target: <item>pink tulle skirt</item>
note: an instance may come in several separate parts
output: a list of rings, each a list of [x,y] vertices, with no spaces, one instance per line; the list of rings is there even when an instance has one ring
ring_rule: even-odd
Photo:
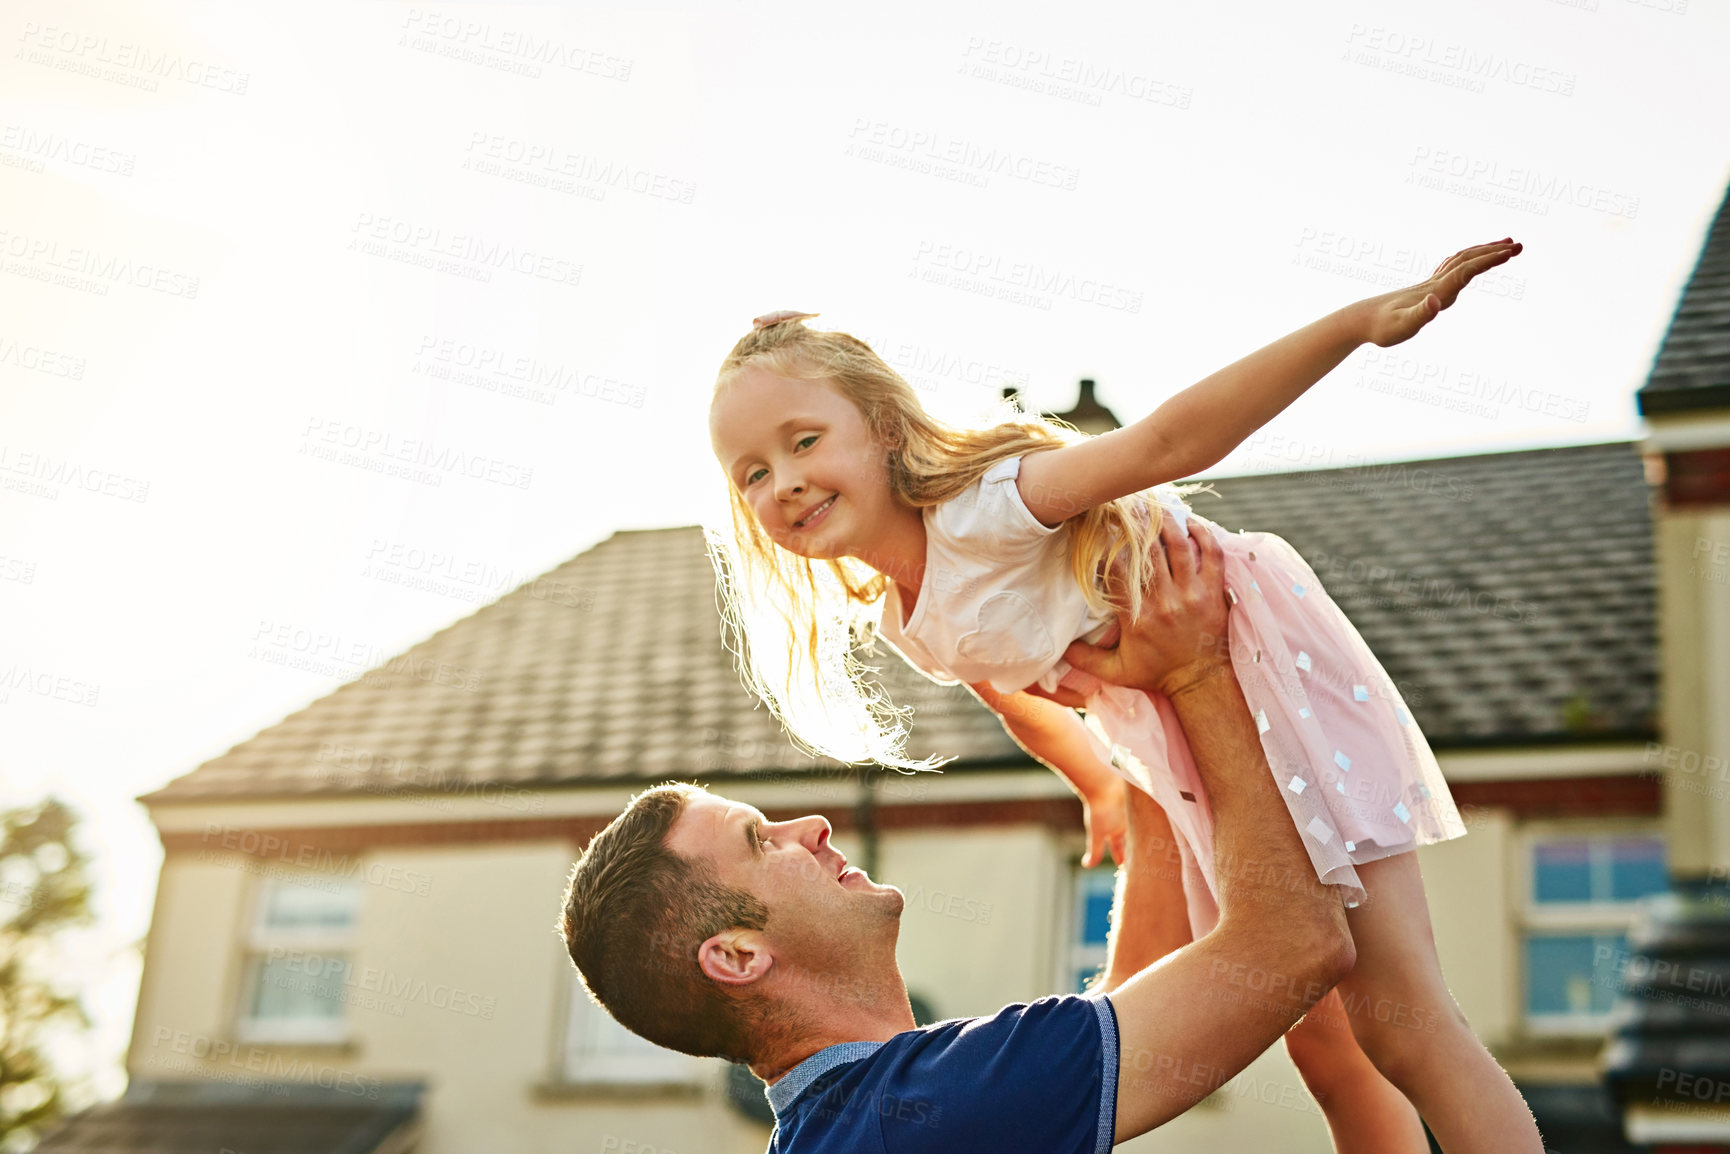
[[[1229,623],[1230,656],[1276,783],[1321,881],[1342,887],[1347,905],[1362,903],[1364,893],[1355,866],[1466,834],[1437,762],[1394,682],[1297,552],[1281,538],[1267,533],[1230,533],[1192,514],[1189,532],[1213,531],[1223,547],[1226,585],[1233,600]],[[1060,683],[1085,695],[1089,725],[1112,749],[1113,765],[1165,809],[1183,854],[1192,928],[1199,937],[1217,922],[1212,816],[1207,796],[1177,716],[1165,695],[1107,684],[1071,668]]]

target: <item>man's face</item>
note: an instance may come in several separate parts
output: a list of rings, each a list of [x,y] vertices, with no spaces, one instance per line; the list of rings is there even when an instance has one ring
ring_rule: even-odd
[[[872,881],[830,844],[830,824],[819,815],[771,823],[756,808],[704,792],[692,795],[666,837],[667,848],[690,861],[707,864],[718,882],[750,892],[765,903],[770,914],[764,933],[777,964],[818,971],[845,969],[851,960],[875,960],[886,951],[891,965],[904,898],[899,889]]]

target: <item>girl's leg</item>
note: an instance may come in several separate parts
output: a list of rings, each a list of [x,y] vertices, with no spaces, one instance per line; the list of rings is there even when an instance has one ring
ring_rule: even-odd
[[[1108,938],[1108,960],[1102,989],[1109,993],[1146,967],[1192,940],[1183,879],[1184,856],[1163,808],[1143,790],[1132,785],[1127,791],[1128,828],[1125,840],[1128,860],[1119,867]],[[1129,908],[1137,911],[1134,918],[1124,917]]]
[[[1377,1070],[1358,1045],[1337,992],[1330,994],[1284,1036],[1287,1049],[1304,1082],[1324,1112],[1336,1154],[1429,1154],[1430,1147],[1417,1113],[1409,1100]]]
[[[1410,1098],[1447,1154],[1543,1154],[1543,1144],[1530,1111],[1509,1077],[1474,1035],[1446,986],[1439,964],[1416,854],[1409,852],[1356,867],[1368,900],[1346,913],[1357,951],[1356,967],[1337,988],[1353,1030],[1364,1051],[1384,1077]]]

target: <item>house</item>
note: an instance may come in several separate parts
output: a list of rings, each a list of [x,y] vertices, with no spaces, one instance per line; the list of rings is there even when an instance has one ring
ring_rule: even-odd
[[[1620,1105],[1627,1137],[1667,1151],[1730,1151],[1730,201],[1720,206],[1645,386],[1636,397],[1649,431],[1645,446],[1658,499],[1654,525],[1661,662],[1661,740],[1653,749],[1654,768],[1664,781],[1666,824],[1674,892],[1654,901],[1629,946],[1607,959],[1622,991],[1604,1061],[1605,1080]]]
[[[720,637],[711,570],[695,527],[613,534],[610,538],[144,798],[165,850],[122,1100],[75,1117],[42,1150],[412,1151],[439,1154],[485,1150],[708,1154],[762,1150],[768,1136],[759,1088],[723,1063],[665,1052],[633,1038],[587,1001],[554,932],[559,893],[575,853],[641,787],[670,778],[701,780],[776,817],[823,812],[847,856],[907,893],[899,957],[922,1020],[992,1012],[1003,1004],[1080,987],[1100,963],[1111,873],[1080,870],[1080,806],[1056,777],[1030,761],[964,689],[930,684],[885,651],[877,665],[890,698],[913,709],[912,753],[954,756],[941,775],[864,772],[799,754],[743,689]],[[1696,1088],[1725,1084],[1689,1040],[1698,1020],[1620,1022],[1611,1011],[1641,989],[1638,959],[1662,937],[1670,881],[1708,883],[1730,858],[1730,785],[1714,785],[1730,746],[1730,372],[1723,210],[1658,366],[1690,365],[1674,385],[1657,371],[1641,397],[1652,440],[1217,480],[1195,508],[1226,527],[1268,529],[1292,541],[1379,655],[1435,748],[1471,835],[1420,852],[1441,959],[1456,998],[1563,1150],[1621,1150],[1705,1123]],[[1187,1115],[1127,1148],[1330,1150],[1319,1111],[1278,1046]]]

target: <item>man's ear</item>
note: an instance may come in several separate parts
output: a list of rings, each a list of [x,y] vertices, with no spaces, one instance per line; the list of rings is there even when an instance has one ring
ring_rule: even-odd
[[[732,929],[710,937],[700,945],[698,959],[703,972],[711,979],[724,985],[743,986],[761,979],[771,970],[775,962],[761,933],[744,929]]]

